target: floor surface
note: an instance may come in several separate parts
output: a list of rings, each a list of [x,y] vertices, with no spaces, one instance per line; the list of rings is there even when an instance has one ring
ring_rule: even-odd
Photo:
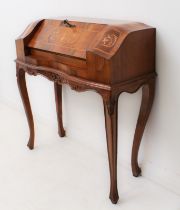
[[[36,139],[36,148],[31,152],[26,146],[28,138],[28,130],[24,114],[0,104],[0,124],[1,122],[0,136],[0,210],[111,210],[115,209],[122,210],[180,210],[180,197],[158,185],[151,182],[145,178],[141,177],[137,178],[132,177],[131,171],[118,164],[118,175],[119,201],[117,205],[113,205],[108,198],[109,184],[108,164],[107,159],[74,139],[64,138],[60,138],[55,130],[38,121],[36,127],[37,132]]]

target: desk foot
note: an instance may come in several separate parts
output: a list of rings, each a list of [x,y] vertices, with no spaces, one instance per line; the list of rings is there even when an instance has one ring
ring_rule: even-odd
[[[117,203],[119,199],[119,197],[117,189],[113,192],[111,192],[109,197],[111,201],[113,204],[117,204]]]
[[[33,150],[34,148],[34,144],[30,143],[33,141],[31,140],[30,139],[27,145],[30,150]]]
[[[66,134],[65,130],[62,130],[58,131],[59,136],[61,137],[65,137],[66,135]]]
[[[136,168],[132,169],[133,175],[134,177],[138,177],[141,176],[141,167],[140,169],[138,165]]]

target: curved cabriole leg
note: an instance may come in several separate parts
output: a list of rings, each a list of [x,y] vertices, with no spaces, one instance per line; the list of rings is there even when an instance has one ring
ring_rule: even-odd
[[[65,135],[65,131],[63,126],[62,115],[62,85],[60,84],[56,84],[58,83],[54,82],[54,88],[55,96],[56,108],[57,114],[58,128],[58,132],[60,137],[64,137]]]
[[[141,141],[146,124],[152,107],[154,97],[155,87],[155,79],[153,79],[143,86],[142,91],[142,99],[141,106],[137,123],[135,132],[133,144],[132,151],[131,163],[133,176],[137,177],[141,175],[141,170],[139,166],[138,165],[138,153]]]
[[[119,198],[118,194],[117,183],[117,126],[118,102],[118,98],[117,96],[114,100],[106,101],[103,102],[104,104],[105,123],[106,129],[107,145],[109,162],[110,174],[110,193],[109,197],[112,202],[112,203],[116,204]]]
[[[32,113],[29,99],[26,85],[25,76],[25,71],[23,69],[19,69],[17,66],[17,81],[19,89],[20,94],[22,99],[27,118],[30,131],[30,136],[29,141],[27,145],[30,148],[28,149],[33,149],[34,147],[34,126],[33,117]]]

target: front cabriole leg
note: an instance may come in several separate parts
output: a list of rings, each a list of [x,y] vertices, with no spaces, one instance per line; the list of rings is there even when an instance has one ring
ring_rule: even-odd
[[[133,145],[132,150],[132,155],[131,160],[132,170],[133,176],[138,177],[140,174],[141,176],[141,170],[138,164],[138,153],[141,141],[146,124],[151,110],[154,98],[155,88],[155,79],[151,79],[150,81],[143,86],[142,91],[142,99],[141,106],[135,132],[134,137]]]
[[[19,90],[24,107],[26,114],[30,131],[30,135],[28,144],[26,145],[30,148],[28,149],[33,149],[34,147],[34,124],[32,112],[27,90],[25,78],[25,71],[21,68],[18,67],[18,63],[16,69],[17,81],[17,82]]]
[[[107,101],[105,98],[103,99],[104,107],[105,122],[106,130],[107,145],[109,162],[110,176],[110,193],[109,197],[112,202],[112,203],[116,204],[119,198],[118,194],[117,183],[117,128],[118,102],[118,96],[112,96],[114,97],[110,97]]]

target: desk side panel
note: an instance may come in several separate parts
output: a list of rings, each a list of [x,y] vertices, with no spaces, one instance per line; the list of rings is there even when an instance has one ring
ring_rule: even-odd
[[[16,42],[16,47],[17,59],[21,61],[25,61],[25,57],[28,53],[27,48],[26,50],[26,46],[31,38],[32,38],[34,34],[37,30],[41,24],[44,20],[39,20],[37,21],[32,23],[28,25],[28,26],[22,34],[16,39],[15,44]]]
[[[112,75],[112,79],[111,83],[117,83],[131,79],[135,78],[136,77],[150,73],[155,71],[155,57],[156,35],[156,31],[153,27],[148,29],[133,32],[128,35],[120,47],[116,54],[112,57],[111,62]]]

